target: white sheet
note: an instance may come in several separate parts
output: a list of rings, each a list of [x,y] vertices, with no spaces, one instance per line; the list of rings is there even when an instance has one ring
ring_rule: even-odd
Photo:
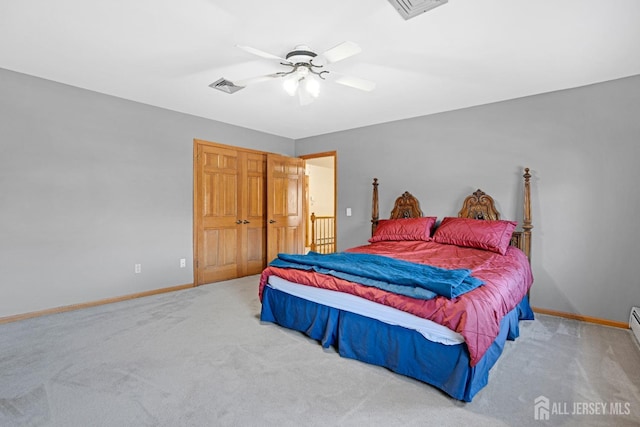
[[[357,296],[336,291],[298,284],[273,275],[268,278],[268,286],[294,296],[342,310],[348,311],[393,325],[401,326],[418,332],[430,341],[441,343],[445,345],[456,345],[464,342],[462,335],[434,322],[391,307],[376,303]]]

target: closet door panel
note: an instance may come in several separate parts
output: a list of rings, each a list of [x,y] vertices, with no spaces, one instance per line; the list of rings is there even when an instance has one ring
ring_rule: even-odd
[[[266,265],[266,201],[265,197],[266,183],[266,155],[259,153],[244,153],[243,163],[244,167],[243,182],[241,186],[242,194],[240,205],[242,224],[242,247],[240,251],[242,258],[240,275],[246,275],[259,274]]]
[[[229,279],[237,276],[239,262],[238,251],[240,235],[240,230],[237,223],[238,215],[238,191],[241,184],[239,179],[240,165],[237,152],[223,148],[200,145],[198,151],[196,168],[199,173],[196,183],[195,208],[199,214],[199,218],[196,214],[197,274],[196,282],[200,284]]]
[[[278,253],[303,253],[304,249],[304,177],[304,159],[268,154],[267,159],[267,240],[268,249],[267,256],[269,261],[275,258]]]

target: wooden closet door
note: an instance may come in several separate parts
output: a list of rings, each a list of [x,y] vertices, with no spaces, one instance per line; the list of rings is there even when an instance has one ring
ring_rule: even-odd
[[[194,280],[197,285],[261,273],[268,262],[280,252],[299,253],[304,252],[304,160],[234,148],[196,140],[194,146]]]
[[[304,187],[305,167],[304,160],[299,158],[293,158],[272,154],[267,154],[267,241],[268,246],[267,255],[267,262],[271,261],[280,253],[289,253],[300,254],[304,252]]]
[[[209,145],[197,144],[194,206],[196,256],[195,263],[196,275],[195,280],[197,285],[238,277],[240,259],[238,255],[241,244],[241,228],[238,196],[241,188],[241,160],[237,151]]]
[[[266,154],[252,153],[242,153],[242,162],[243,170],[240,189],[241,195],[240,216],[242,220],[239,253],[241,258],[239,276],[258,274],[263,270],[266,265],[266,181]]]

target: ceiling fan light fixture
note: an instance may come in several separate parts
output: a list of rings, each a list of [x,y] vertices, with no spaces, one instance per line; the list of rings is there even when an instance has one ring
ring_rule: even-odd
[[[320,90],[320,86],[319,82],[315,79],[309,76],[310,77],[305,78],[304,80],[305,84],[304,88],[313,98],[317,98],[319,96]]]
[[[300,78],[296,75],[292,75],[292,76],[285,78],[283,82],[283,87],[286,93],[290,96],[295,96],[296,93],[298,89],[299,83]]]

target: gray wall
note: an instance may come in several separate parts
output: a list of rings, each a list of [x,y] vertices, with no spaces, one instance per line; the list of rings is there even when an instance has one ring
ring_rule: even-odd
[[[640,222],[633,215],[640,211],[640,165],[640,75],[606,83],[362,128],[299,140],[296,144],[296,155],[336,150],[338,161],[338,244],[341,249],[365,243],[370,234],[371,183],[373,176],[380,179],[381,217],[388,215],[394,199],[404,191],[410,191],[419,198],[425,215],[455,216],[465,196],[478,187],[493,195],[504,218],[522,220],[521,174],[524,166],[532,168],[533,264],[535,282],[531,295],[534,306],[611,320],[627,322],[631,305],[640,305],[640,279],[636,271],[640,238]],[[345,207],[352,207],[353,217],[345,217]]]
[[[338,162],[338,244],[341,249],[365,243],[370,231],[371,179],[380,178],[381,215],[387,215],[396,196],[407,189],[420,198],[425,215],[455,215],[465,195],[479,187],[495,197],[504,218],[522,219],[521,173],[524,165],[532,168],[534,286],[532,296],[534,306],[625,322],[631,305],[640,305],[640,280],[635,273],[640,225],[631,215],[640,210],[640,197],[636,182],[640,176],[640,76],[591,86],[304,139],[295,143],[291,140],[107,96],[0,69],[0,317],[190,283],[192,279],[192,138],[289,155],[301,155],[336,150]],[[142,274],[132,273],[135,262],[142,264]],[[178,259],[187,258],[187,269],[179,268]],[[345,217],[345,207],[352,207],[353,217]]]
[[[124,100],[0,69],[0,317],[107,298],[193,282],[192,255],[192,158],[194,138],[293,156],[295,148],[292,140]],[[187,258],[187,268],[179,268],[179,258]],[[135,263],[142,263],[142,273],[134,274]]]

